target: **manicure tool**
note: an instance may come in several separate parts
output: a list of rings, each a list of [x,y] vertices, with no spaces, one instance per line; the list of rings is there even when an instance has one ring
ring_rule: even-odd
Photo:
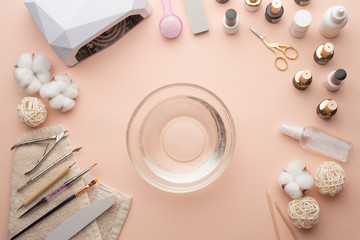
[[[108,209],[115,203],[115,199],[111,196],[96,202],[80,210],[60,224],[54,231],[50,233],[45,240],[57,240],[59,239],[64,240],[68,240],[80,231],[94,220]]]
[[[22,142],[18,143],[11,147],[11,150],[20,146],[27,145],[40,142],[47,140],[55,140],[54,144],[51,146],[49,150],[45,152],[43,156],[39,159],[33,168],[25,173],[25,175],[30,173],[34,170],[46,159],[49,154],[57,144],[60,140],[67,136],[67,130],[63,131],[57,135],[56,135],[49,137],[35,139]]]
[[[46,203],[53,197],[57,194],[77,180],[80,179],[81,176],[85,174],[98,164],[96,163],[81,172],[74,177],[68,180],[60,187],[56,190],[50,194],[48,196],[44,197],[33,206],[21,215],[19,218],[21,218],[29,213],[35,209],[41,206]]]
[[[58,164],[63,160],[72,154],[72,153],[77,152],[83,147],[79,147],[79,148],[74,149],[67,153],[63,156],[54,162],[46,168],[40,172],[29,179],[24,185],[20,187],[17,191],[20,191],[26,186],[41,176],[49,170]]]
[[[95,179],[93,180],[82,188],[66,199],[62,202],[46,213],[38,219],[32,223],[24,229],[9,239],[12,240],[18,237],[25,232],[40,222],[65,205],[75,198],[80,195],[88,189],[97,183],[97,181],[99,180]]]
[[[67,167],[66,167],[57,173],[49,182],[44,185],[29,197],[25,200],[18,210],[24,206],[26,206],[34,200],[45,191],[55,183],[69,172],[71,167],[76,163],[74,162],[73,164]]]
[[[183,25],[181,19],[171,11],[170,0],[162,0],[162,2],[164,10],[164,15],[161,19],[159,25],[160,32],[162,33],[165,38],[172,39],[178,37],[182,31]]]
[[[298,52],[295,48],[290,45],[279,43],[268,43],[265,37],[257,32],[252,28],[249,29],[253,32],[263,41],[267,48],[268,48],[273,51],[276,55],[274,62],[276,68],[281,71],[285,71],[288,67],[288,66],[287,62],[285,58],[279,55],[278,51],[281,51],[286,58],[290,60],[293,60],[297,58],[298,56]],[[295,56],[290,56],[285,52],[289,49],[290,49],[295,52]],[[285,65],[284,67],[280,67],[278,64],[279,61],[283,62]]]

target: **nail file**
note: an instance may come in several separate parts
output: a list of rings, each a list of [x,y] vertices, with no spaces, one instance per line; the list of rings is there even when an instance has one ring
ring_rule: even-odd
[[[99,216],[113,205],[115,202],[114,198],[111,196],[96,202],[80,210],[60,224],[54,231],[49,234],[45,240],[57,240],[61,239],[62,240],[69,239],[72,237],[85,227]]]
[[[184,0],[185,6],[187,13],[191,26],[193,34],[197,34],[208,31],[209,29],[202,2],[201,0]]]

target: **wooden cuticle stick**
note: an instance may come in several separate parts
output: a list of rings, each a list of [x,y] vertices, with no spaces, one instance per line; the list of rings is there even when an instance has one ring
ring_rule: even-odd
[[[266,191],[266,192],[268,203],[270,210],[271,215],[274,228],[276,236],[276,239],[279,240],[280,240],[279,230],[278,229],[276,221],[273,207],[271,197],[267,190]]]
[[[286,217],[285,215],[278,205],[276,201],[275,200],[275,205],[279,213],[286,224],[293,237],[295,240],[299,240],[295,232],[291,226],[291,225],[289,221]]]

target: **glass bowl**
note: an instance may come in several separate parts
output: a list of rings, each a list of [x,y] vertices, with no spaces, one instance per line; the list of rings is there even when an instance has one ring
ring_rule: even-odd
[[[137,107],[132,115],[128,125],[127,134],[127,147],[130,158],[138,174],[150,184],[162,190],[179,193],[195,191],[206,186],[218,178],[225,169],[233,154],[235,143],[235,126],[229,111],[222,101],[213,93],[202,87],[190,84],[173,84],[157,89],[144,98]]]

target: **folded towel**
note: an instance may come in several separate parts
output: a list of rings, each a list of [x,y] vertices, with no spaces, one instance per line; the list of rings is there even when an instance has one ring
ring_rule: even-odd
[[[93,178],[87,175],[75,182],[58,194],[46,204],[20,219],[19,216],[43,197],[49,194],[62,185],[68,179],[74,176],[81,171],[74,153],[58,165],[36,180],[27,186],[19,192],[16,190],[21,186],[31,177],[65,154],[73,149],[70,141],[69,136],[61,140],[46,159],[35,172],[29,176],[23,174],[33,167],[38,159],[43,155],[46,146],[41,144],[34,144],[23,146],[16,148],[14,156],[11,189],[9,222],[8,227],[8,235],[11,237],[23,229],[92,180]],[[89,225],[78,233],[71,239],[88,240],[116,240],[126,219],[131,203],[131,197],[117,191],[101,183],[101,178],[98,183],[90,189],[51,215],[45,220],[41,222],[17,238],[31,240],[43,239],[49,234],[62,222],[82,208],[92,203],[111,195],[117,200],[114,205]],[[69,173],[53,186],[27,206],[18,210],[25,199],[46,183],[61,169],[75,162],[75,165],[71,168]],[[61,125],[39,129],[26,133],[18,139],[18,142],[33,139],[55,135],[65,130]]]

